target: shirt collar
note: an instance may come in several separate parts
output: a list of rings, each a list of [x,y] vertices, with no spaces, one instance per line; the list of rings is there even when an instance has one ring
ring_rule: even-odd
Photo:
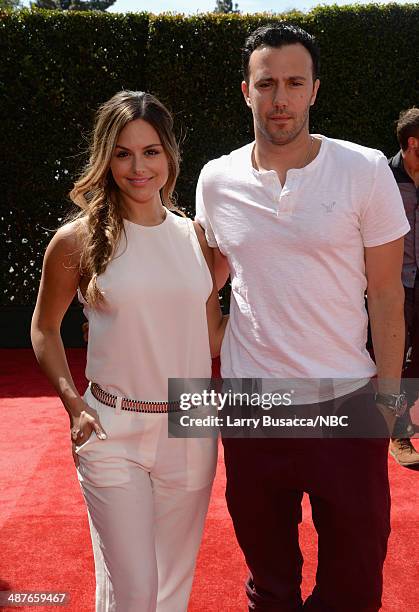
[[[320,134],[311,134],[321,138],[321,144],[320,149],[316,157],[308,164],[302,168],[290,168],[287,173],[299,173],[303,171],[306,173],[311,171],[316,168],[320,161],[324,157],[328,138]],[[258,171],[253,165],[253,152],[257,142],[255,140],[242,148],[246,159],[246,164],[254,176],[259,177],[273,173],[277,174],[275,170],[268,170]]]

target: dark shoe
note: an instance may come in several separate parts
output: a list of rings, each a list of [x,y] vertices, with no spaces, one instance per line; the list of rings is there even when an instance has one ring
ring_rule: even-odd
[[[391,440],[390,445],[390,453],[399,465],[409,468],[414,469],[419,469],[419,454],[416,450],[409,438],[397,438]]]

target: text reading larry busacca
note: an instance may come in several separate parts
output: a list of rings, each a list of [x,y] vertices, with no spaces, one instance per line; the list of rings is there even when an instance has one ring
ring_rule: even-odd
[[[290,415],[286,417],[274,417],[267,414],[257,417],[235,417],[230,414],[224,416],[211,414],[203,417],[192,414],[184,414],[179,419],[179,424],[184,427],[241,427],[257,429],[259,427],[291,427],[295,428],[306,427],[310,428],[323,427],[347,427],[349,424],[347,415],[317,415],[313,417],[299,417],[295,415]],[[219,411],[226,407],[241,406],[251,406],[261,408],[266,411],[279,406],[291,406],[294,390],[284,393],[277,392],[260,394],[256,393],[242,393],[234,392],[220,393],[213,390],[209,391],[205,390],[200,393],[184,393],[180,395],[179,406],[181,410],[187,411],[192,408],[205,407],[215,408]]]

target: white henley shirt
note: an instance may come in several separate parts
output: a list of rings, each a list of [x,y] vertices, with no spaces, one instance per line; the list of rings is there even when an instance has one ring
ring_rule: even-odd
[[[332,379],[333,385],[320,386],[320,390],[301,395],[299,403],[310,403],[340,397],[360,387],[377,371],[366,349],[368,319],[363,299],[367,285],[363,247],[374,247],[398,239],[410,230],[400,193],[384,155],[379,151],[348,142],[322,137],[319,155],[303,169],[289,169],[283,188],[274,170],[260,172],[252,166],[251,156],[254,142],[206,164],[201,173],[197,188],[197,219],[204,228],[209,245],[218,248],[229,260],[232,287],[230,317],[221,351],[222,373],[223,378]]]

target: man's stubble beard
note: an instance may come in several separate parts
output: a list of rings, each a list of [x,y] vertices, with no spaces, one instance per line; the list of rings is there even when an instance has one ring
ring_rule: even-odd
[[[288,131],[283,130],[281,136],[275,137],[278,131],[274,134],[268,130],[265,123],[259,118],[255,116],[255,127],[267,142],[276,146],[284,146],[294,141],[309,123],[309,119],[310,103],[305,110],[302,121],[292,130]],[[295,122],[295,117],[292,118]]]

